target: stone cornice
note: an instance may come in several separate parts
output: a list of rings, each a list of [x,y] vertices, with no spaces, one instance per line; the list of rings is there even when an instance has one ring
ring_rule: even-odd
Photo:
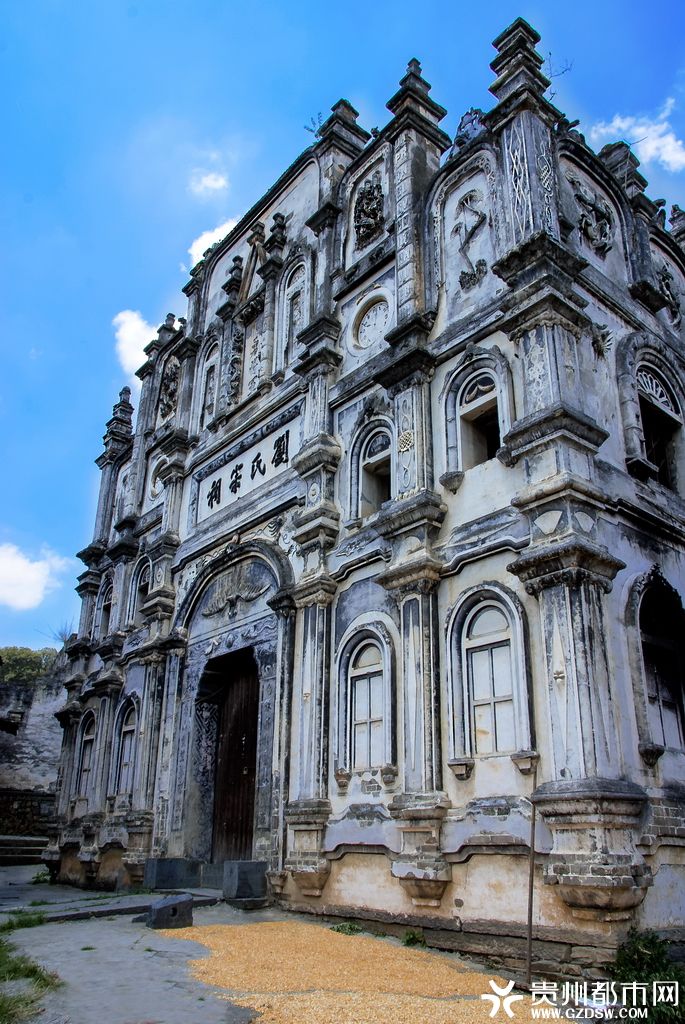
[[[325,229],[334,226],[342,211],[340,207],[334,203],[328,200],[305,222],[307,227],[318,237]]]
[[[592,418],[560,401],[540,411],[516,421],[503,439],[503,444],[496,455],[505,466],[515,464],[524,452],[531,447],[561,435],[565,436],[574,443],[590,449],[594,454],[609,436],[608,431],[598,425]]]
[[[625,567],[625,563],[614,556],[605,548],[578,537],[572,536],[558,541],[531,548],[507,566],[507,570],[522,580],[528,593],[536,596],[544,589],[560,585],[573,586],[586,582],[597,585],[606,592],[610,591],[617,572]]]

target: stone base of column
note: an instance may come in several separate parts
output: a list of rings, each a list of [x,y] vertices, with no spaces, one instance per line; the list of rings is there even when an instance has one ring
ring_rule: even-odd
[[[452,877],[450,865],[443,859],[440,850],[440,833],[443,820],[449,806],[449,801],[443,793],[401,794],[394,798],[389,807],[392,817],[397,820],[402,841],[401,852],[392,861],[391,872],[409,896],[415,906],[439,906],[446,888]]]
[[[325,829],[331,813],[331,806],[328,800],[300,800],[292,803],[286,809],[286,818],[288,829],[287,855],[284,866],[285,870],[290,872],[295,883],[303,895],[320,897],[330,874],[330,864],[322,852]]]
[[[545,783],[535,790],[531,798],[553,835],[553,847],[545,865],[545,883],[557,885],[560,896],[576,917],[607,921],[627,919],[642,901],[652,881],[651,871],[635,847],[635,832],[639,825],[647,797],[646,793],[637,785],[626,781],[596,778]]]

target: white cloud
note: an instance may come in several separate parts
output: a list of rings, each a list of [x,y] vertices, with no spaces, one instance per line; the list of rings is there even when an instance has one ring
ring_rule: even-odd
[[[49,592],[61,586],[58,576],[69,568],[70,560],[62,557],[46,548],[42,549],[40,558],[34,560],[25,554],[13,543],[0,544],[0,603],[18,611],[34,609],[40,605]]]
[[[199,235],[191,244],[188,250],[191,258],[191,266],[194,266],[202,257],[204,252],[215,243],[223,239],[235,226],[238,222],[238,218],[232,218],[212,229],[208,230]]]
[[[228,178],[224,174],[214,171],[195,170],[192,174],[188,187],[194,195],[202,197],[219,192],[227,190],[229,186]]]
[[[685,143],[675,133],[669,119],[675,105],[674,97],[669,97],[661,110],[655,117],[615,115],[610,122],[599,122],[591,127],[589,135],[593,144],[621,139],[631,143],[639,159],[645,163],[655,162],[661,164],[667,171],[676,172],[685,170]]]
[[[129,310],[123,310],[114,317],[112,323],[115,329],[116,345],[116,351],[121,367],[135,385],[139,386],[140,382],[135,376],[135,372],[146,360],[144,349],[157,333],[157,328],[147,322],[139,311]]]

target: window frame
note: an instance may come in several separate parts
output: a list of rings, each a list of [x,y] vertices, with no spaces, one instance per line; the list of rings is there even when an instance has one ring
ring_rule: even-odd
[[[93,771],[96,766],[95,761],[95,742],[97,734],[97,718],[94,709],[88,709],[84,714],[79,727],[78,743],[76,763],[76,777],[75,794],[77,798],[89,800],[92,791],[93,781]],[[88,765],[84,768],[86,749],[88,753]],[[85,785],[82,785],[84,772],[86,772]]]
[[[350,449],[349,474],[349,503],[350,519],[349,526],[357,526],[369,520],[379,509],[367,514],[362,513],[362,494],[364,463],[364,454],[368,445],[376,434],[382,432],[386,433],[390,440],[387,457],[390,462],[390,501],[396,496],[396,471],[395,432],[394,425],[390,418],[376,416],[361,427],[354,436]]]
[[[515,753],[519,748],[517,741],[515,695],[512,631],[510,619],[503,610],[500,603],[491,600],[475,604],[467,614],[462,630],[462,677],[465,689],[464,701],[470,712],[465,720],[465,726],[468,730],[466,745],[474,757],[481,757]],[[498,696],[495,691],[494,673],[490,677],[490,694],[488,699],[477,697],[474,676],[473,653],[478,652],[487,652],[491,671],[493,666],[492,651],[505,648],[508,652],[508,658],[510,669],[510,691],[504,696]],[[473,624],[490,608],[496,609],[506,620],[506,628],[490,639],[487,635],[480,638],[468,636]],[[504,748],[499,746],[497,740],[497,725],[496,704],[505,703],[511,704],[514,729],[514,746]],[[477,709],[481,707],[490,707],[492,725],[491,740],[492,750],[479,752],[476,748],[478,744],[476,723]]]
[[[142,609],[144,602],[149,596],[152,585],[152,563],[150,558],[146,556],[138,561],[132,574],[129,595],[129,604],[127,622],[135,628],[141,628],[144,624],[144,615]],[[142,601],[140,591],[142,578],[146,571],[149,575],[147,593]]]
[[[383,737],[383,747],[385,752],[385,715],[383,706],[380,716],[373,716],[371,686],[372,680],[380,677],[381,701],[385,703],[385,689],[383,652],[378,642],[371,639],[366,639],[356,646],[349,660],[347,696],[348,704],[348,730],[349,766],[352,771],[367,771],[381,768],[386,762],[383,757],[378,765],[372,763],[372,725],[380,721]],[[367,725],[366,754],[366,764],[358,764],[356,730],[359,725]],[[375,666],[358,668],[354,665],[369,647],[377,652],[380,671]],[[361,684],[366,684],[366,692],[368,713],[362,718],[357,718],[356,706],[357,691]]]
[[[670,587],[657,581],[647,585],[640,597],[637,620],[648,735],[650,744],[657,748],[680,754],[685,754],[685,666],[683,657],[678,645],[666,632],[668,627],[664,627],[664,634],[649,632],[643,622],[645,601],[659,600],[663,607],[663,621],[672,625],[680,618],[685,625],[685,614],[678,596]],[[678,693],[657,676],[651,676],[648,667],[651,660],[646,657],[646,648],[668,651],[675,670],[675,687],[680,689]],[[668,691],[672,699],[673,711],[679,735],[679,742],[677,746],[667,742],[666,729],[664,723],[664,691]],[[660,721],[660,735],[655,735],[655,707]],[[654,680],[655,701],[650,690],[650,677]]]
[[[523,606],[517,596],[495,581],[486,581],[465,593],[448,615],[449,656],[448,667],[448,711],[450,724],[448,750],[450,760],[467,758],[479,761],[491,758],[510,758],[514,755],[535,750],[534,707],[531,679],[527,620]],[[515,748],[511,750],[476,753],[473,731],[469,676],[466,653],[468,646],[464,644],[468,629],[479,613],[489,606],[497,607],[508,623],[510,643],[510,657]],[[486,646],[478,642],[473,645],[473,649]]]
[[[440,395],[440,400],[443,404],[445,420],[445,471],[440,477],[440,482],[449,490],[456,492],[461,484],[464,473],[486,463],[494,461],[492,457],[467,466],[464,454],[463,420],[475,418],[480,406],[496,402],[500,449],[505,446],[507,435],[515,418],[515,413],[511,369],[507,360],[497,345],[487,348],[475,345],[469,345],[448,376]],[[477,378],[487,374],[494,383],[493,393],[484,396],[482,401],[469,402],[467,407],[462,407],[462,397]]]
[[[341,641],[337,670],[338,687],[337,700],[337,733],[334,765],[336,777],[341,769],[346,779],[377,771],[384,782],[386,778],[395,778],[397,773],[397,752],[396,649],[398,639],[394,637],[384,623],[375,620],[371,623],[355,622],[350,625]],[[379,651],[382,668],[383,720],[383,756],[381,765],[354,769],[352,735],[352,692],[351,679],[354,673],[353,666],[358,655],[371,644]],[[384,771],[390,767],[394,769],[388,777]]]
[[[138,732],[139,719],[138,708],[134,700],[128,699],[122,706],[117,716],[115,736],[116,736],[116,754],[114,762],[113,791],[116,796],[128,795],[132,797],[135,783],[136,757],[136,743]],[[127,789],[122,788],[122,778],[124,770],[124,764],[123,759],[126,741],[130,737],[130,758],[127,763],[129,785]],[[126,724],[132,715],[133,721],[131,725]]]
[[[677,351],[660,338],[641,330],[629,335],[620,341],[616,350],[616,367],[619,407],[623,433],[625,466],[628,473],[638,480],[663,487],[682,501],[685,496],[685,378],[685,361]],[[670,471],[671,483],[667,485],[659,481],[657,468],[647,456],[641,402],[650,400],[638,386],[638,372],[646,369],[657,377],[676,407],[677,429],[671,442],[676,447],[672,454]],[[661,406],[662,415],[670,415],[665,407]]]

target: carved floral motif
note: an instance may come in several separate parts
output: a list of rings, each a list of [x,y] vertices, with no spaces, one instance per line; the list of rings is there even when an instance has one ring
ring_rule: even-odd
[[[478,259],[474,265],[469,255],[469,249],[474,238],[481,230],[487,221],[487,217],[481,206],[483,199],[482,193],[476,189],[472,189],[459,199],[456,212],[458,218],[452,233],[458,235],[460,239],[459,250],[467,265],[467,269],[460,273],[459,283],[462,290],[469,290],[481,282],[487,272],[487,262],[483,259]]]
[[[209,617],[220,614],[226,610],[228,618],[235,618],[239,601],[250,603],[256,600],[269,590],[270,584],[268,580],[258,578],[249,566],[241,565],[222,576],[214,585],[202,609],[202,616]]]
[[[178,360],[173,356],[167,363],[163,376],[160,390],[159,409],[161,418],[165,420],[172,416],[175,412],[178,398],[179,382],[180,378],[180,365]]]
[[[576,176],[567,173],[567,179],[572,188],[574,197],[579,213],[578,230],[593,251],[597,254],[604,259],[613,246],[614,220],[610,207],[604,199]]]
[[[656,275],[659,290],[666,301],[666,306],[672,325],[676,328],[681,327],[682,317],[680,301],[675,286],[674,277],[670,269],[664,262],[657,270]]]
[[[357,248],[362,249],[381,234],[384,224],[384,197],[382,188],[380,172],[376,171],[359,189],[354,206],[354,224]]]

